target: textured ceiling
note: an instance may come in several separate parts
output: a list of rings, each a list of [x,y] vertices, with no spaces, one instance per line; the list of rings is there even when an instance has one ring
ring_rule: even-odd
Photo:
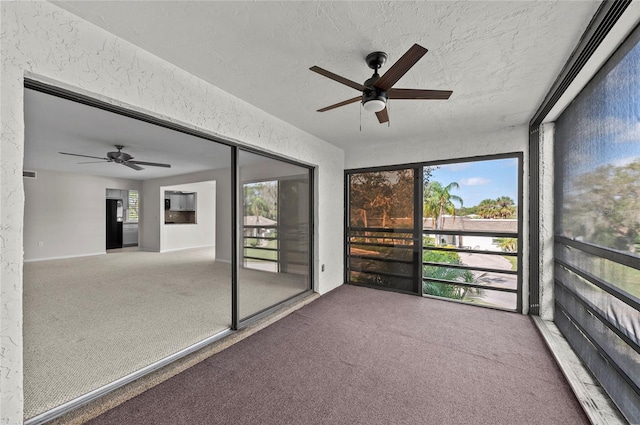
[[[474,132],[488,132],[528,122],[569,56],[599,5],[596,1],[542,1],[350,2],[242,2],[185,2],[181,1],[143,2],[62,1],[57,5],[137,45],[230,93],[303,130],[345,149],[402,141],[435,141],[445,136]],[[394,87],[454,90],[449,101],[394,100],[389,104],[390,126],[379,124],[374,114],[361,112],[359,102],[320,114],[317,109],[359,95],[357,91],[309,71],[310,66],[316,65],[358,82],[363,82],[372,75],[363,58],[372,51],[380,50],[389,53],[389,60],[381,74],[415,42],[430,50]]]
[[[230,168],[231,152],[229,147],[200,138],[175,131],[58,97],[27,89],[25,93],[25,147],[24,170],[44,169],[79,174],[85,174],[141,180],[173,176],[220,168]],[[115,145],[124,145],[123,151],[133,156],[135,160],[150,162],[169,163],[171,168],[143,166],[144,170],[137,171],[122,165],[94,159],[58,154],[64,152],[104,158],[108,152],[116,151]],[[190,146],[187,151],[182,146]]]

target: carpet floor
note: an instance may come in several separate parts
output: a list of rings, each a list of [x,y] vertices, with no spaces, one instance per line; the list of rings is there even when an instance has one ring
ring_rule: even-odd
[[[523,315],[351,286],[342,286],[263,330],[90,421],[91,425],[124,424],[177,425],[182,424],[488,424],[587,424],[587,419],[530,318]]]
[[[89,257],[26,263],[24,267],[24,400],[25,418],[33,417],[147,366],[230,327],[231,319],[231,266],[227,263],[215,262],[213,249],[201,248],[165,253],[125,251]],[[238,272],[240,316],[247,316],[305,291],[309,281],[303,276],[242,269]]]

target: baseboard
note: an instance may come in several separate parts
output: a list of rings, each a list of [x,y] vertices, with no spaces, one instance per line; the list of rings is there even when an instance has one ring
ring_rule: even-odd
[[[107,251],[102,251],[104,252],[93,253],[81,254],[75,255],[61,256],[41,258],[31,259],[24,259],[23,262],[25,263],[45,261],[54,260],[66,259],[86,257],[101,255],[105,255]]]
[[[206,245],[202,246],[194,246],[181,248],[169,249],[160,250],[159,252],[161,253],[165,253],[172,252],[189,250],[193,249],[208,248],[215,248],[215,245]]]

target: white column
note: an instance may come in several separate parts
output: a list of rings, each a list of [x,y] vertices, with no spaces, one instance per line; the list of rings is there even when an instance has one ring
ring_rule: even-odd
[[[555,123],[545,123],[540,126],[540,191],[539,195],[540,215],[540,227],[539,231],[540,243],[539,247],[540,251],[540,315],[543,320],[553,320],[554,308],[554,235],[555,232],[554,221],[554,139]]]

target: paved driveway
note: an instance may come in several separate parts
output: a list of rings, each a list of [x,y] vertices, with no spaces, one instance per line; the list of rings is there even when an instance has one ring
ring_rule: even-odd
[[[506,270],[512,270],[511,262],[504,257],[499,255],[489,255],[469,253],[464,253],[460,252],[459,256],[463,264],[473,267],[492,268]],[[489,286],[517,289],[517,276],[499,273],[490,273],[471,271],[477,277],[481,277],[482,284]],[[478,299],[489,304],[503,308],[516,309],[516,294],[497,291],[486,290]]]

